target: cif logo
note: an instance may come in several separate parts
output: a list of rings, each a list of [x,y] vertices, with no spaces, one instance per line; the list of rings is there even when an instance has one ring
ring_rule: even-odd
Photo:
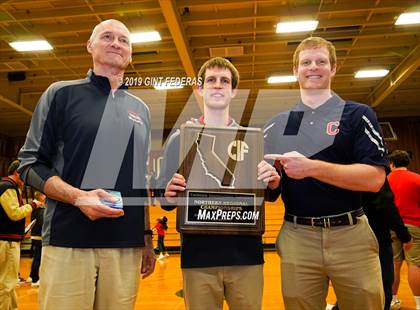
[[[228,146],[228,154],[230,158],[236,161],[243,161],[244,159],[244,154],[249,152],[248,151],[249,147],[244,141],[240,140],[233,140]]]

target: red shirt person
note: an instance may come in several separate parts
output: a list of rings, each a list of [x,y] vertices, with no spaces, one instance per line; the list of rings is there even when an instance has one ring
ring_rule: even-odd
[[[394,201],[399,211],[404,223],[407,227],[413,239],[413,246],[409,249],[404,248],[398,241],[393,238],[394,268],[393,300],[391,304],[400,305],[397,295],[400,278],[400,269],[404,259],[407,263],[408,267],[408,281],[416,302],[416,309],[420,309],[420,174],[408,170],[408,166],[410,162],[410,157],[407,151],[396,150],[389,156],[391,172],[388,176],[388,180],[395,197]]]
[[[164,238],[166,231],[168,228],[167,222],[168,220],[166,216],[165,216],[158,218],[156,223],[153,229],[158,235],[158,242],[157,249],[155,249],[156,252],[160,254],[158,259],[162,259],[168,256],[170,256],[169,255],[166,250],[164,243]]]

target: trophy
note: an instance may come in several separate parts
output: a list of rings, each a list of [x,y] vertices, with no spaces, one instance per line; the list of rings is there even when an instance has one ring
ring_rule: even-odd
[[[187,182],[186,190],[179,194],[180,198],[177,210],[177,230],[182,233],[205,234],[212,234],[261,235],[264,231],[264,196],[265,184],[257,179],[257,166],[263,157],[263,139],[261,129],[256,128],[232,127],[216,127],[188,124],[181,125],[180,142],[180,164],[179,173],[183,175]]]

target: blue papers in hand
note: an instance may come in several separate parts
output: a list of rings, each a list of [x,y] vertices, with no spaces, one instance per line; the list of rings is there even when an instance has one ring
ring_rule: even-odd
[[[114,201],[109,200],[105,199],[101,199],[101,203],[109,207],[117,209],[123,209],[123,202],[122,197],[120,192],[108,190],[106,191],[114,197]]]

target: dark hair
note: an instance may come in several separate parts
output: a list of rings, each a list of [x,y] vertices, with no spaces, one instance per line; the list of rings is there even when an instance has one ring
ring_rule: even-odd
[[[8,170],[8,175],[13,175],[20,165],[20,161],[19,160],[15,160],[9,165]]]
[[[410,161],[410,156],[408,152],[403,150],[395,150],[389,155],[389,159],[390,161],[396,168],[401,167],[406,167],[409,165]]]
[[[158,218],[157,222],[158,221],[161,224],[163,229],[165,230],[169,229],[168,228],[167,222],[168,220],[166,216],[165,216]]]

